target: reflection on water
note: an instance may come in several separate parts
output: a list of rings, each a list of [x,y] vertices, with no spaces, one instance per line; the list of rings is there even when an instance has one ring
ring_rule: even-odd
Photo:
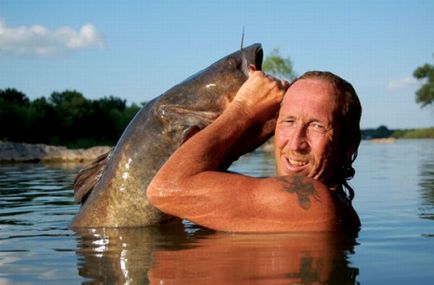
[[[420,162],[420,183],[419,181],[420,191],[421,205],[419,215],[423,218],[434,220],[434,148],[432,148],[431,155],[423,158]]]
[[[153,256],[155,264],[148,272],[149,280],[154,284],[207,284],[207,282],[217,284],[336,284],[338,280],[346,282],[341,284],[355,284],[355,278],[358,270],[348,266],[346,259],[346,250],[339,247],[343,244],[338,242],[336,238],[321,234],[306,236],[308,235],[232,235],[219,233],[198,240],[195,246],[190,249],[180,250],[160,250],[154,251]]]
[[[434,204],[428,199],[423,198],[427,192],[432,192],[421,185],[426,181],[432,179],[432,175],[427,175],[427,164],[434,163],[434,140],[398,140],[393,144],[375,144],[368,142],[362,143],[356,165],[357,174],[352,182],[356,190],[356,196],[354,204],[361,217],[362,223],[362,229],[357,240],[356,254],[352,256],[352,260],[360,270],[358,281],[362,284],[431,284],[434,279],[434,272],[432,268],[434,257],[431,253],[434,249],[434,227],[433,220],[420,218],[427,215],[432,215]]]
[[[104,284],[110,283],[117,284],[148,284],[147,272],[153,266],[152,253],[157,247],[180,250],[184,247],[189,245],[182,225],[167,225],[160,227],[128,228],[121,228],[117,229],[113,228],[82,229],[77,232],[77,241],[78,271],[81,276],[93,280],[98,281]]]
[[[0,284],[226,284],[431,284],[434,279],[433,265],[434,235],[434,140],[398,140],[394,145],[379,145],[363,142],[356,163],[357,174],[352,183],[356,190],[355,206],[362,220],[362,229],[357,238],[348,238],[324,233],[310,234],[233,234],[210,231],[187,223],[143,228],[97,229],[85,229],[75,232],[67,227],[79,206],[73,203],[72,180],[82,166],[75,164],[22,164],[0,165]],[[258,152],[240,159],[230,170],[258,176],[267,176],[274,174],[274,162],[272,156]]]
[[[77,254],[80,258],[78,264],[80,276],[105,283],[127,284],[143,284],[148,282],[152,284],[354,284],[359,270],[348,265],[347,254],[353,249],[354,239],[323,233],[311,234],[234,234],[214,232],[198,228],[188,225],[167,225],[163,227],[112,229],[83,230],[78,233],[78,245]]]
[[[0,280],[0,284],[45,284],[49,283],[56,284],[78,284],[82,278],[77,277],[75,262],[76,261],[74,235],[68,228],[68,223],[72,218],[77,209],[72,199],[71,187],[73,178],[81,165],[70,165],[66,164],[50,165],[23,163],[25,164],[0,165]]]

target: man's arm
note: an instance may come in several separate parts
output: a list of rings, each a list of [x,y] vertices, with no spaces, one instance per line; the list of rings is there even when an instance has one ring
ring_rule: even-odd
[[[270,231],[280,231],[331,230],[337,228],[338,218],[335,203],[326,186],[319,182],[305,177],[295,176],[264,178],[256,178],[243,175],[218,171],[228,160],[242,152],[244,146],[239,143],[257,139],[257,135],[270,128],[260,128],[256,126],[266,125],[274,119],[285,91],[277,82],[267,77],[261,72],[252,72],[248,80],[240,89],[233,101],[218,119],[191,138],[178,149],[161,168],[148,187],[147,194],[151,203],[164,212],[216,230],[249,232]],[[258,130],[257,134],[252,130]]]

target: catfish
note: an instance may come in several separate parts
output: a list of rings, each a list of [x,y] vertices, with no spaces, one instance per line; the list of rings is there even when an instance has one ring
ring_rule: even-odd
[[[142,107],[131,121],[124,131],[116,145],[110,152],[98,158],[92,163],[78,173],[74,183],[74,199],[82,204],[79,211],[71,222],[71,228],[90,227],[130,227],[145,226],[169,222],[177,219],[162,212],[149,203],[146,194],[146,188],[156,173],[173,152],[190,137],[208,125],[220,115],[232,100],[241,86],[248,78],[249,69],[262,70],[263,50],[261,44],[256,43],[226,56],[171,88]]]

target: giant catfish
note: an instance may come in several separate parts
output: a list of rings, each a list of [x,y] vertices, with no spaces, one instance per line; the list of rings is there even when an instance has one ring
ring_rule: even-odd
[[[181,144],[192,135],[209,124],[219,116],[233,98],[240,87],[247,80],[249,67],[261,70],[263,55],[261,44],[254,44],[229,55],[219,60],[203,70],[193,75],[143,106],[126,128],[113,150],[106,155],[99,158],[87,168],[82,170],[77,176],[74,186],[76,200],[81,202],[82,206],[72,222],[70,227],[118,227],[145,226],[164,222],[175,218],[162,213],[148,202],[146,195],[146,189],[151,180],[162,165]]]

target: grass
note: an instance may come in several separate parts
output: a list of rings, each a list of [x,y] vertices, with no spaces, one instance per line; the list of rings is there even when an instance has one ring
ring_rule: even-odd
[[[400,130],[396,130],[393,132],[391,136],[396,138],[407,139],[414,139],[429,138],[434,139],[434,127],[430,127],[432,128],[411,129]]]

